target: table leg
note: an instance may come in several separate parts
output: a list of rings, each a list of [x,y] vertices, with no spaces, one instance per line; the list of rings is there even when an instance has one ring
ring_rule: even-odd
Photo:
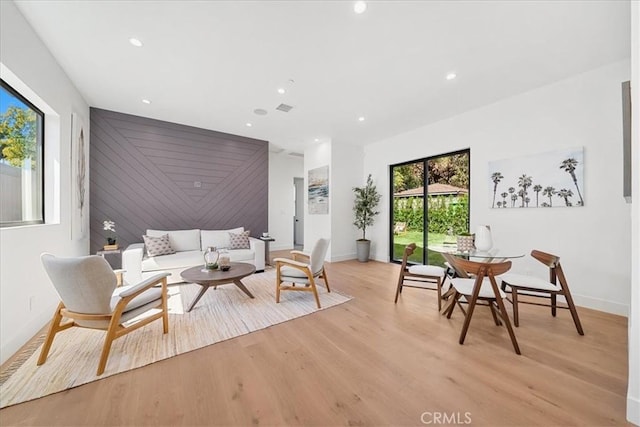
[[[251,293],[246,287],[239,279],[235,279],[234,282],[235,285],[239,288],[246,294],[251,298],[253,299],[254,297]]]
[[[187,312],[190,312],[196,304],[202,297],[209,288],[209,286],[207,285],[200,285],[201,287],[201,289],[199,293],[190,305],[188,309],[187,308]]]

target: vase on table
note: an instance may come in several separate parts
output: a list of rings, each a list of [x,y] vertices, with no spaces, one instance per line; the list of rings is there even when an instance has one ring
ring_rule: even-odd
[[[215,247],[209,246],[203,255],[204,259],[204,264],[205,270],[214,270],[218,268],[219,253]]]
[[[493,246],[492,241],[491,232],[489,226],[485,225],[482,225],[477,228],[475,235],[475,248],[480,251],[488,251]]]

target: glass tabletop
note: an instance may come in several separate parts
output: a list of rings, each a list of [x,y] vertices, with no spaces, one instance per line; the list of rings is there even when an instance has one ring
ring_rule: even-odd
[[[504,260],[524,257],[525,254],[513,251],[503,251],[498,248],[493,248],[487,251],[472,250],[468,251],[459,251],[456,243],[449,245],[428,245],[428,249],[435,252],[461,257],[470,258],[474,258],[480,260],[490,260],[497,259]]]

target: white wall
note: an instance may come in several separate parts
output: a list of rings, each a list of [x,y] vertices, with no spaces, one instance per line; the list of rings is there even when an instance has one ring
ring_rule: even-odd
[[[631,296],[628,334],[629,338],[629,374],[627,398],[627,419],[636,425],[640,425],[640,166],[640,103],[640,3],[636,1],[631,4],[631,26],[632,30],[631,51],[631,61],[632,66],[631,77],[633,115],[632,120],[632,166],[633,181],[632,185],[633,191],[632,199],[631,256],[632,263],[631,276]]]
[[[630,62],[624,61],[582,74],[388,139],[365,148],[365,170],[372,172],[377,182],[388,182],[389,164],[467,148],[471,148],[471,230],[479,224],[491,224],[495,245],[505,250],[528,253],[535,248],[560,255],[577,304],[627,316],[630,292],[630,207],[622,197],[622,145],[621,82],[630,79]],[[585,164],[584,190],[585,208],[526,209],[490,209],[488,205],[488,161],[550,151],[560,147],[584,146]],[[388,261],[389,188],[382,186],[384,203],[381,217],[372,230],[371,239],[378,243],[375,253],[376,259]],[[545,267],[527,257],[514,262],[514,270],[525,270],[545,274]]]
[[[285,153],[275,153],[269,152],[269,230],[263,230],[268,232],[276,240],[270,244],[270,250],[288,249],[292,249],[294,244],[293,239],[293,218],[295,214],[294,199],[294,177],[304,178],[304,162],[303,158],[289,155]]]
[[[62,256],[86,255],[90,249],[88,239],[71,241],[70,216],[70,179],[71,113],[75,112],[84,117],[85,126],[89,124],[89,107],[48,50],[31,28],[12,2],[2,1],[0,5],[0,62],[52,109],[44,119],[50,121],[46,128],[46,177],[59,176],[59,182],[47,185],[47,197],[50,201],[46,214],[48,224],[42,225],[0,229],[0,363],[5,361],[49,321],[59,300],[43,269],[39,257],[42,252],[49,252]],[[52,195],[59,199],[59,208],[52,211],[52,205],[55,201]],[[51,132],[51,125],[55,125],[56,132]]]
[[[332,205],[331,214],[331,262],[356,258],[356,241],[360,236],[360,232],[353,224],[354,219],[353,208],[354,197],[353,187],[364,185],[363,170],[363,147],[332,141],[331,183],[331,201]]]
[[[304,202],[305,206],[304,215],[304,250],[309,252],[317,240],[321,238],[332,238],[331,221],[331,217],[333,210],[333,189],[336,184],[331,179],[332,168],[331,164],[332,148],[331,142],[324,142],[312,146],[304,150],[304,181],[305,189],[308,188],[308,171],[322,166],[329,166],[329,214],[309,214],[308,205],[308,192],[305,190]],[[330,245],[325,258],[328,262],[331,260],[331,247]]]

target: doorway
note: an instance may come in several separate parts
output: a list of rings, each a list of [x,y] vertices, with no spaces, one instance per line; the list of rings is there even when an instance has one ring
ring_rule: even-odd
[[[295,177],[294,180],[294,214],[293,223],[294,249],[302,249],[304,246],[304,179]]]
[[[439,253],[428,250],[428,245],[436,245],[455,240],[455,236],[469,230],[470,149],[411,161],[390,166],[392,203],[390,203],[390,260],[401,262],[405,246],[411,243],[416,243],[417,248],[409,259],[410,263],[444,265],[444,260]]]

